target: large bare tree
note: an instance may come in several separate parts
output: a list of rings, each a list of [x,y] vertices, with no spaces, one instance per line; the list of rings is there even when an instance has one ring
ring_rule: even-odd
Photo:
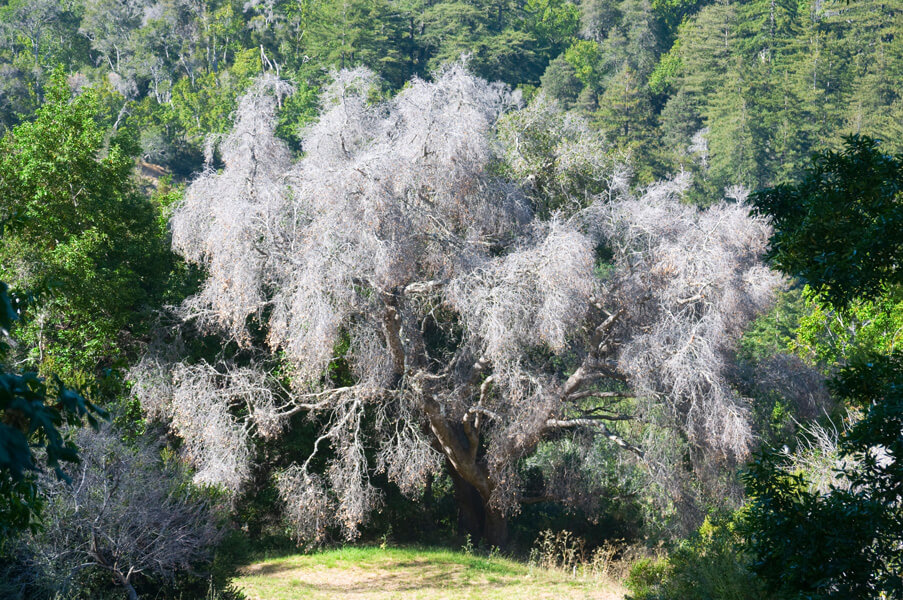
[[[416,492],[431,474],[447,468],[454,482],[464,521],[492,544],[504,542],[507,517],[523,499],[517,466],[544,440],[565,430],[583,430],[602,437],[654,471],[665,459],[648,442],[678,438],[701,455],[727,463],[746,454],[752,440],[746,406],[728,383],[731,350],[744,325],[767,305],[778,279],[760,263],[769,228],[740,202],[722,202],[703,212],[680,201],[688,182],[683,175],[629,194],[627,170],[618,166],[609,147],[581,121],[542,99],[519,111],[520,98],[505,87],[479,80],[458,64],[438,73],[433,82],[415,80],[391,101],[371,102],[372,74],[362,70],[339,73],[324,94],[322,116],[304,133],[304,157],[293,163],[285,145],[274,136],[274,111],[287,88],[274,78],[263,78],[242,100],[232,132],[221,144],[223,170],[207,170],[191,185],[171,221],[174,249],[207,271],[203,289],[181,307],[183,319],[247,345],[264,329],[267,349],[256,362],[177,362],[178,350],[150,352],[135,370],[136,390],[147,411],[169,417],[199,468],[198,478],[237,488],[247,475],[248,435],[277,435],[291,413],[314,411],[328,415],[313,453],[332,448],[326,472],[314,472],[311,457],[303,457],[278,479],[288,514],[305,538],[320,539],[330,525],[341,525],[351,537],[380,498],[369,477],[375,467],[408,492]],[[327,371],[336,360],[349,366],[352,380],[338,386]],[[280,362],[280,382],[264,367]],[[375,465],[366,456],[368,443],[377,446]]]

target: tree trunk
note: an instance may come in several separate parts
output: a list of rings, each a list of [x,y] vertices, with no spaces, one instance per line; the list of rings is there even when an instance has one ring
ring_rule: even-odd
[[[509,543],[507,518],[499,510],[490,506],[484,508],[485,512],[484,523],[484,533],[487,543],[491,546],[501,549],[505,549]]]
[[[447,464],[454,487],[454,492],[458,515],[458,526],[460,530],[470,535],[473,542],[478,542],[482,537],[483,513],[481,499],[476,489],[462,478],[450,464]]]
[[[120,572],[116,571],[115,574],[120,584],[124,587],[128,594],[129,600],[139,600],[139,596],[130,581],[130,577],[125,576]]]
[[[508,539],[507,519],[497,509],[487,506],[487,501],[483,498],[475,487],[463,479],[451,465],[447,464],[454,487],[455,498],[458,511],[458,523],[460,530],[470,535],[474,543],[484,542],[488,545],[503,548],[507,547]]]
[[[483,541],[492,546],[503,548],[507,546],[507,523],[501,512],[489,506],[489,501],[495,486],[487,469],[478,459],[478,437],[472,432],[462,431],[446,418],[437,402],[431,398],[425,396],[423,406],[429,420],[429,425],[440,451],[444,454],[447,466],[455,487],[455,496],[459,511],[459,524],[466,532],[470,533],[474,541]]]
[[[139,597],[134,588],[130,583],[127,582],[123,585],[125,586],[130,600],[139,600]]]

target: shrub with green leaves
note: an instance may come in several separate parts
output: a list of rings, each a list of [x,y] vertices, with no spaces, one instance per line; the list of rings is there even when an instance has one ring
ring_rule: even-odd
[[[751,600],[772,598],[764,594],[764,588],[749,568],[750,559],[743,547],[743,541],[737,526],[737,515],[724,516],[708,517],[694,535],[680,543],[665,560],[647,559],[638,563],[632,568],[627,583],[634,600]]]
[[[752,500],[743,526],[754,561],[752,567],[773,593],[796,599],[823,598],[903,598],[903,435],[903,355],[897,353],[856,363],[843,370],[833,384],[836,393],[865,412],[865,416],[840,438],[839,449],[844,457],[840,475],[842,483],[833,485],[825,494],[811,489],[806,475],[788,467],[787,457],[771,452],[762,453],[743,477]]]
[[[46,466],[52,468],[60,480],[69,481],[61,466],[61,462],[74,462],[78,460],[76,446],[65,438],[60,430],[65,426],[79,425],[84,417],[93,425],[98,425],[95,415],[104,416],[102,412],[78,394],[63,387],[56,378],[51,386],[32,372],[19,373],[7,371],[3,361],[7,349],[6,336],[17,316],[9,297],[7,285],[0,281],[0,539],[5,540],[12,532],[25,529],[35,530],[39,525],[38,517],[44,501],[34,477],[39,470],[34,454],[37,449],[42,449]],[[6,550],[0,541],[0,553]]]
[[[903,361],[903,354],[880,340],[866,340],[832,382],[833,393],[864,416],[839,438],[838,481],[825,490],[813,489],[804,473],[794,469],[786,453],[762,452],[743,477],[751,500],[743,527],[753,560],[752,570],[763,579],[769,592],[793,599],[828,598],[903,598]],[[839,315],[850,315],[874,302],[884,302],[899,295],[903,221],[903,157],[882,154],[875,139],[849,137],[844,151],[819,154],[803,182],[795,186],[780,186],[754,196],[759,211],[772,217],[775,228],[769,253],[781,269],[800,276],[821,293],[821,300]]]

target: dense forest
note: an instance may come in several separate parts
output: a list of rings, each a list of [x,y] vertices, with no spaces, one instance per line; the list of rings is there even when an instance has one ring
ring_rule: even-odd
[[[528,99],[540,91],[587,118],[613,146],[630,155],[640,184],[683,170],[696,172],[699,199],[710,201],[731,184],[754,188],[782,183],[800,172],[812,152],[836,147],[845,134],[866,134],[886,140],[888,153],[899,151],[901,104],[896,84],[900,78],[900,7],[893,2],[706,2],[702,1],[568,2],[278,2],[41,2],[7,2],[2,8],[3,83],[0,122],[6,130],[29,118],[43,102],[53,69],[63,67],[73,89],[97,87],[105,126],[137,132],[143,159],[187,177],[201,166],[203,142],[210,134],[227,132],[237,98],[259,72],[270,72],[294,83],[296,90],[279,114],[280,135],[299,149],[299,127],[315,117],[319,92],[332,70],[364,66],[380,75],[380,93],[391,95],[414,76],[426,77],[439,66],[466,53],[470,70],[480,77],[518,87]]]
[[[227,583],[250,553],[358,542],[467,544],[525,557],[548,532],[572,531],[587,546],[635,556],[628,583],[633,598],[903,598],[903,362],[898,348],[903,322],[903,2],[861,0],[527,0],[521,1],[311,0],[11,0],[0,4],[0,594],[15,598],[240,598]]]

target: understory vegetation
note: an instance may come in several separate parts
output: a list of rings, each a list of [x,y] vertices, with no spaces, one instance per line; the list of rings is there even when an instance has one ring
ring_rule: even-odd
[[[903,270],[903,2],[827,0],[322,0],[9,0],[0,7],[0,594],[12,598],[267,598],[356,596],[689,599],[903,599]]]

